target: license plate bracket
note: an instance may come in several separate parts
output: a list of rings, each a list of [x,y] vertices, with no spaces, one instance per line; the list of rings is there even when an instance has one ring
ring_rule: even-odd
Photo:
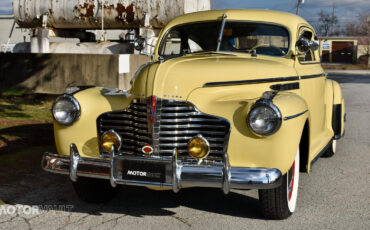
[[[165,183],[166,177],[166,166],[164,163],[152,162],[137,161],[127,160],[122,160],[121,163],[121,167],[122,179],[125,180],[130,180],[143,181],[150,182]]]

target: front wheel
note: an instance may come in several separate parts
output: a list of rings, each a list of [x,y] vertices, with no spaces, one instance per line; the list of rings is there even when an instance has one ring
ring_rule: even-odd
[[[299,180],[299,173],[300,159],[299,157],[300,153],[298,148],[296,155],[295,160],[290,170],[283,176],[283,180],[281,185],[274,189],[259,189],[259,199],[262,213],[266,218],[280,220],[285,219],[292,215],[295,210],[297,201]]]

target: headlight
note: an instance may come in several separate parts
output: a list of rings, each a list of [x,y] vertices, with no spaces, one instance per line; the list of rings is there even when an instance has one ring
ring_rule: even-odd
[[[251,109],[247,117],[247,124],[250,130],[254,133],[258,135],[264,136],[268,136],[274,134],[280,129],[281,125],[281,114],[278,108],[273,104],[269,101],[263,100],[256,103]]]
[[[190,140],[188,144],[188,151],[191,156],[198,159],[203,159],[203,158],[207,157],[210,151],[210,145],[209,143],[203,136],[199,135]]]
[[[54,118],[57,123],[64,126],[68,126],[70,125],[78,119],[80,115],[80,106],[78,102],[74,97],[68,95],[64,95],[57,98],[52,108],[52,114]]]

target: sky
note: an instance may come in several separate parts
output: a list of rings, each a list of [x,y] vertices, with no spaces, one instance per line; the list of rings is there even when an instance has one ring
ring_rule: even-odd
[[[333,3],[335,4],[336,8],[336,13],[341,23],[345,23],[355,21],[356,17],[361,13],[370,12],[370,0],[306,0],[301,9],[300,15],[310,22],[314,23],[317,19],[317,13],[322,9],[327,11],[331,11]],[[258,9],[266,9],[284,11],[295,13],[296,10],[297,0],[211,0],[212,9],[228,9],[235,8]],[[0,0],[0,14],[12,14],[12,0]]]
[[[334,3],[335,7],[335,11],[338,18],[341,23],[345,23],[355,21],[359,14],[366,12],[370,12],[370,0],[305,0],[305,2],[302,6],[300,10],[300,16],[311,22],[318,22],[317,15],[321,10],[330,11],[331,13]],[[255,9],[265,9],[282,11],[286,11],[292,13],[296,13],[297,0],[212,0],[212,9],[244,8]]]

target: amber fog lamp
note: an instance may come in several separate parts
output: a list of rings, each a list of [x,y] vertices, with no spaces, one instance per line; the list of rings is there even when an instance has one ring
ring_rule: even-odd
[[[198,135],[198,136],[191,139],[188,144],[188,151],[190,155],[191,156],[198,159],[202,159],[208,156],[208,155],[210,151],[210,147],[209,143],[205,138],[200,135]]]
[[[109,130],[102,135],[101,140],[101,146],[105,152],[110,152],[113,145],[119,150],[120,149],[122,144],[121,139],[121,138],[115,131],[111,130]]]

